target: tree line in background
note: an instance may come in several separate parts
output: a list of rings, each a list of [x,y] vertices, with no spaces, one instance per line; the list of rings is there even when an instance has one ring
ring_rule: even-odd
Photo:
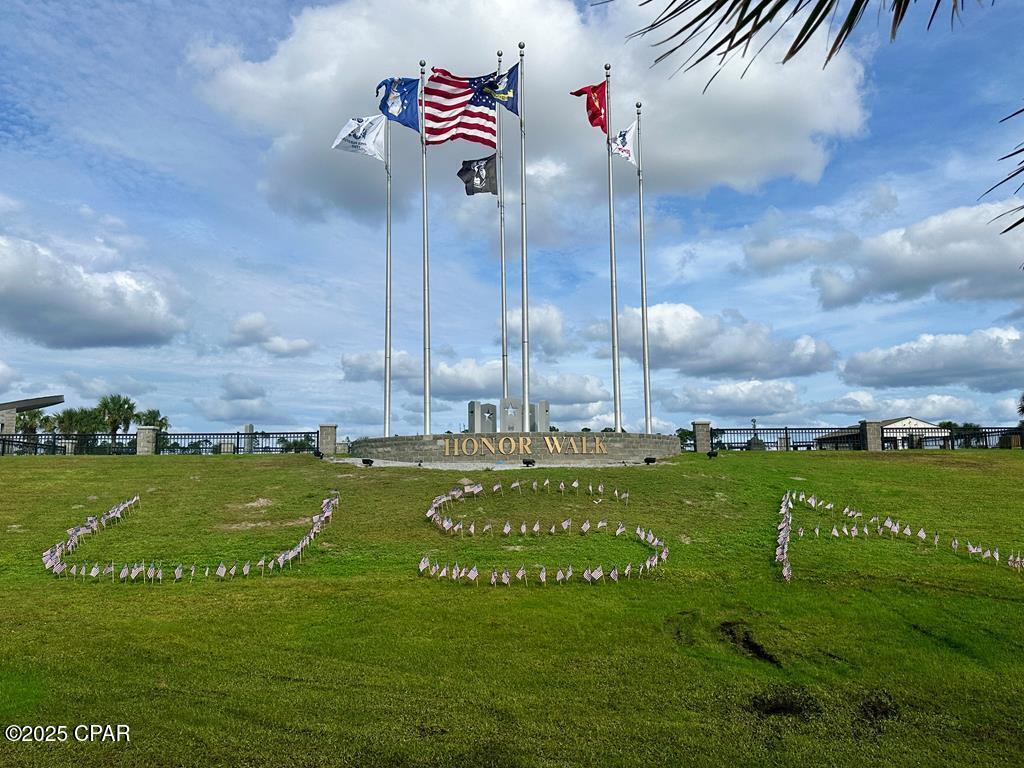
[[[113,439],[119,431],[127,432],[131,424],[156,427],[159,431],[167,431],[170,427],[168,419],[157,409],[138,410],[135,402],[129,397],[119,394],[110,394],[100,398],[94,407],[66,408],[54,414],[45,414],[39,409],[26,411],[17,415],[16,430],[23,434],[33,435],[38,433],[83,434],[109,433]]]

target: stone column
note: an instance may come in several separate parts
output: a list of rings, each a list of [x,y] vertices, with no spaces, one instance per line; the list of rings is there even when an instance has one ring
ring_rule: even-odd
[[[12,409],[0,411],[0,434],[12,434],[16,432],[16,411]]]
[[[337,424],[321,424],[319,427],[319,449],[325,456],[332,456],[336,454],[337,450]]]
[[[862,449],[874,452],[878,452],[883,450],[882,430],[881,422],[863,420],[859,422]]]
[[[148,426],[138,426],[136,436],[137,439],[136,448],[137,455],[155,455],[158,430],[156,427]]]
[[[706,453],[711,450],[712,446],[711,439],[711,421],[703,420],[691,422],[694,434],[695,452],[702,453]]]
[[[242,428],[245,435],[243,438],[243,452],[250,455],[253,451],[253,438],[254,426],[251,424],[247,424]]]

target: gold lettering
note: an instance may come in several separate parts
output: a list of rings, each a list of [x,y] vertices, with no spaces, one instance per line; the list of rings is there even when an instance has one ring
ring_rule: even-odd
[[[566,452],[579,453],[577,444],[574,436],[569,436],[566,446]]]
[[[496,451],[494,441],[491,437],[482,436],[480,440],[481,449],[485,449],[489,451],[490,454],[494,455]]]
[[[463,438],[462,451],[467,456],[472,456],[477,455],[479,448],[479,444],[476,438],[473,437]],[[472,445],[472,450],[470,450],[470,442]]]
[[[451,456],[450,447],[450,442],[448,438],[443,438],[443,456]]]
[[[453,456],[460,456],[459,449],[459,443],[458,439],[453,437],[451,441],[453,449]]]
[[[594,435],[594,454],[607,454],[607,449],[603,442],[603,438]]]
[[[532,455],[532,438],[524,436],[519,437],[519,453],[523,455]]]
[[[581,454],[588,454],[587,446],[588,448],[588,438],[585,434],[581,436]]]
[[[558,436],[553,435],[549,436],[544,436],[544,440],[549,453],[552,454],[560,454],[562,450],[562,444],[561,440]]]
[[[503,455],[510,455],[516,452],[516,440],[509,436],[504,436],[498,440],[498,451]]]

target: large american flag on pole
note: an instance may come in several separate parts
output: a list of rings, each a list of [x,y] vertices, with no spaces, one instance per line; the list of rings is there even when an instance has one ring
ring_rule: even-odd
[[[460,77],[436,66],[424,85],[424,136],[427,144],[438,144],[457,139],[479,143],[492,148],[496,148],[496,103],[494,97],[484,91],[484,87],[493,80],[494,74],[470,78]]]

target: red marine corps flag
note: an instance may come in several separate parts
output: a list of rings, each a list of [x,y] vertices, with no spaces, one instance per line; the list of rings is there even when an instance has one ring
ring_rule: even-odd
[[[606,83],[602,82],[598,85],[589,85],[570,93],[574,96],[586,96],[586,104],[587,114],[590,124],[608,133],[607,119]]]

